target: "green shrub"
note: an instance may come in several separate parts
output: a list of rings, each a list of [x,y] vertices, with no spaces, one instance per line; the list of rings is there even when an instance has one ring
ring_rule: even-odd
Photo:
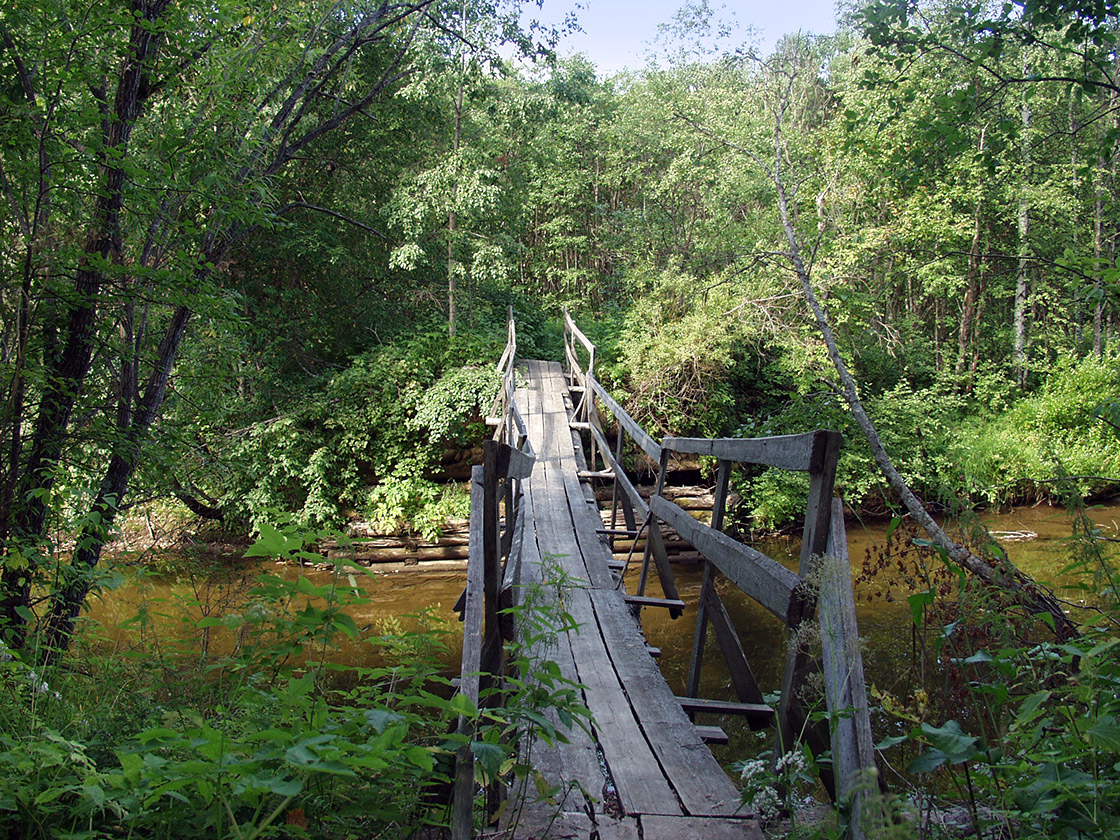
[[[885,739],[880,745],[895,766],[903,766],[926,802],[951,795],[968,810],[975,836],[1101,840],[1116,837],[1120,827],[1120,640],[1116,634],[1118,609],[1114,554],[1075,497],[1069,573],[1084,573],[1089,609],[1073,616],[1083,622],[1081,636],[1055,642],[1051,622],[1036,622],[1011,607],[1007,593],[969,578],[942,558],[957,584],[911,595],[915,640],[909,674],[900,675],[899,684],[916,683],[925,702],[910,710],[883,692],[878,692],[882,710],[907,725],[903,734]]]
[[[449,342],[444,334],[421,333],[405,344],[374,349],[360,356],[285,416],[255,424],[234,440],[224,456],[234,471],[224,496],[225,508],[242,512],[254,524],[274,510],[290,511],[307,527],[338,526],[349,509],[373,509],[377,518],[402,525],[418,517],[429,521],[442,496],[430,482],[446,446],[468,446],[486,436],[484,420],[498,385],[493,366],[500,351],[484,341],[481,348]],[[485,351],[494,354],[482,364],[463,364],[463,359]]]
[[[0,661],[0,832],[23,840],[114,836],[219,838],[292,837],[397,837],[446,820],[438,794],[448,781],[451,753],[464,745],[478,757],[480,772],[493,780],[511,771],[528,779],[533,768],[514,759],[531,726],[540,725],[540,738],[556,740],[586,715],[575,687],[561,678],[555,664],[522,655],[545,635],[572,628],[568,616],[535,609],[502,705],[478,710],[463,696],[453,694],[437,657],[443,646],[440,631],[423,619],[417,630],[382,634],[359,629],[348,610],[365,602],[349,577],[367,570],[336,567],[336,574],[322,586],[301,575],[289,581],[270,574],[256,575],[241,601],[182,620],[188,634],[224,633],[229,644],[204,648],[180,639],[145,636],[147,643],[124,655],[80,645],[63,667],[43,675],[7,651]],[[327,534],[305,531],[290,519],[274,527],[265,523],[249,555],[295,561],[323,561],[309,547]],[[339,644],[377,650],[377,665],[352,665],[330,653]],[[454,730],[461,717],[470,722],[472,739]]]
[[[1059,472],[1057,465],[1067,474],[1087,477],[1080,480],[1081,495],[1104,489],[1112,483],[1107,479],[1120,477],[1120,437],[1094,414],[1097,407],[1120,397],[1120,387],[1114,363],[1090,358],[1062,361],[1037,392],[1021,399],[1007,411],[991,418],[966,420],[952,449],[953,460],[959,465],[964,491],[974,500],[991,502],[1041,496],[1053,498],[1057,491],[1053,483]]]

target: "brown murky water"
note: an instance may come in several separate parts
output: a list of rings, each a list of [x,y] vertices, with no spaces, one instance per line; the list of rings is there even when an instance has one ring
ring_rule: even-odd
[[[302,576],[319,587],[333,583],[342,590],[358,590],[367,601],[349,611],[363,633],[376,635],[423,626],[436,631],[446,649],[440,654],[449,675],[457,671],[463,631],[452,608],[464,583],[464,570],[426,570],[416,567],[402,570],[342,573],[275,565],[265,569],[290,581]],[[237,603],[247,584],[214,578],[183,579],[136,578],[94,603],[89,616],[100,624],[108,646],[126,647],[134,642],[142,631],[132,619],[144,608],[155,631],[168,636],[180,631],[195,634],[192,644],[199,645],[199,631],[182,623],[182,616],[221,616],[243,608]],[[1038,580],[1055,585],[1059,595],[1076,603],[1085,593],[1075,588],[1076,581],[1062,574],[1069,561],[1070,516],[1061,509],[1039,506],[982,515],[979,520],[991,530],[1011,536],[1002,543],[1013,561]],[[911,617],[904,590],[893,601],[872,597],[891,583],[887,572],[856,586],[859,627],[865,642],[865,666],[868,682],[890,689],[911,644]],[[642,620],[650,643],[662,650],[660,664],[673,690],[683,694],[702,577],[700,566],[675,566],[678,591],[688,607],[682,617],[672,621],[663,610],[646,608]],[[742,641],[747,656],[764,691],[778,689],[785,648],[784,631],[779,621],[724,580],[719,589]],[[865,555],[885,542],[889,521],[847,522],[852,571],[858,576]],[[701,696],[732,699],[730,684],[716,643],[708,634]],[[758,750],[760,743],[724,720],[733,743],[719,750],[721,759],[730,762]],[[1120,534],[1120,503],[1094,508],[1090,514],[1106,536]],[[798,540],[784,539],[757,546],[781,562],[795,568],[799,549]],[[349,644],[331,655],[354,664],[376,664],[379,654],[369,644]],[[213,627],[206,642],[214,652],[232,644],[233,635],[221,627]],[[627,589],[635,591],[637,569],[628,574]],[[651,594],[656,594],[656,576],[651,576]]]

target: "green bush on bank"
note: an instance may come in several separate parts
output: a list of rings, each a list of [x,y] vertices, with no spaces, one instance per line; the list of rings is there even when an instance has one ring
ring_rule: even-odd
[[[574,625],[561,608],[535,604],[531,632],[507,649],[514,675],[489,690],[505,692],[494,708],[480,708],[452,689],[441,658],[444,633],[436,616],[422,613],[413,631],[359,628],[350,610],[368,603],[353,577],[369,571],[338,564],[324,584],[302,575],[291,580],[260,572],[223,579],[229,569],[192,570],[193,595],[152,606],[178,622],[174,632],[148,623],[153,611],[143,608],[132,625],[134,640],[129,651],[80,635],[63,664],[45,673],[32,666],[33,644],[17,653],[0,649],[0,834],[24,839],[120,837],[246,839],[261,837],[372,838],[414,836],[424,827],[446,825],[453,753],[464,747],[476,755],[478,776],[491,780],[532,777],[532,766],[515,759],[532,734],[554,743],[590,717],[577,692],[550,661],[525,656],[525,648]],[[307,548],[330,533],[305,531],[289,520],[274,528],[266,524],[247,556],[299,561],[322,560]],[[539,589],[527,588],[524,609],[539,599]],[[552,795],[541,777],[536,790]]]
[[[953,462],[960,467],[961,490],[972,500],[991,503],[1035,497],[1054,497],[1058,490],[1052,486],[1059,463],[1066,474],[1080,477],[1079,490],[1082,495],[1100,492],[1120,480],[1120,437],[1094,414],[1096,407],[1120,399],[1120,382],[1115,361],[1090,357],[1079,360],[1066,359],[1059,362],[1038,391],[1015,402],[1007,411],[991,416],[972,416],[963,423],[953,450]]]
[[[289,837],[392,836],[425,820],[424,791],[441,782],[440,755],[446,752],[446,722],[459,715],[453,704],[434,692],[445,683],[432,656],[391,656],[403,640],[361,636],[344,609],[357,600],[343,587],[262,576],[235,612],[213,618],[183,617],[193,639],[156,638],[125,655],[81,649],[64,667],[42,676],[17,658],[4,664],[0,678],[0,823],[7,835],[28,838],[131,836],[216,838]],[[384,667],[330,664],[326,656],[341,638],[389,651]],[[424,630],[411,633],[411,653],[439,650],[439,636]],[[227,654],[215,654],[199,641],[220,631],[236,642]]]
[[[493,366],[505,341],[504,330],[491,329],[480,336],[451,341],[436,327],[397,344],[373,348],[352,360],[351,364],[279,417],[255,423],[245,432],[228,440],[223,462],[230,465],[233,476],[222,498],[225,508],[256,523],[269,511],[280,509],[294,513],[304,525],[314,527],[341,525],[347,510],[359,510],[380,523],[408,527],[443,499],[444,493],[434,480],[445,447],[471,446],[485,436],[484,418],[498,385]]]
[[[940,382],[925,388],[914,388],[904,379],[881,393],[865,398],[866,409],[897,469],[915,491],[927,501],[946,505],[1011,503],[1057,497],[1062,492],[1053,482],[1060,475],[1078,476],[1081,495],[1100,492],[1120,482],[1120,437],[1094,414],[1095,407],[1120,398],[1120,385],[1115,362],[1087,358],[1060,362],[1036,392],[1023,396],[1001,411],[961,394],[952,382]],[[895,501],[843,399],[831,391],[792,396],[781,412],[739,427],[739,437],[799,433],[827,427],[842,432],[844,441],[838,468],[837,487],[848,505],[863,512],[886,513]],[[748,501],[748,513],[757,527],[778,527],[795,520],[802,510],[807,485],[803,477],[780,470],[761,470],[740,478],[740,495]]]

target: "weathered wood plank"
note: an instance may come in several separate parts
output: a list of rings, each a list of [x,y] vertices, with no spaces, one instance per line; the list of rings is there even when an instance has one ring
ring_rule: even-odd
[[[774,714],[773,708],[764,703],[750,703],[715,700],[702,698],[678,697],[677,701],[686,712],[700,713],[738,715],[750,718],[757,718],[764,721],[772,721]]]
[[[726,817],[738,808],[738,794],[691,724],[649,655],[648,647],[607,566],[613,559],[598,530],[604,529],[598,510],[587,502],[587,493],[576,477],[576,459],[563,402],[551,391],[564,380],[555,364],[529,365],[525,391],[541,390],[538,404],[536,394],[519,395],[517,403],[525,408],[526,428],[538,460],[524,485],[523,513],[535,526],[524,534],[523,560],[515,579],[522,587],[551,566],[558,566],[577,580],[566,596],[566,609],[581,629],[562,635],[544,655],[555,659],[564,673],[584,684],[583,698],[595,718],[595,735],[624,811],[647,821],[651,814],[682,819],[687,815],[705,813]],[[593,797],[602,800],[603,775],[592,761],[594,745],[575,732],[572,744],[546,748],[536,744],[534,764],[547,770],[546,776],[556,784],[567,774],[579,780]],[[603,839],[637,837],[639,822],[632,817],[614,822],[601,813],[601,801],[593,817],[572,830],[596,830]],[[688,822],[652,823],[643,835],[649,840],[687,836]],[[696,821],[718,832],[745,821],[707,819]],[[569,802],[562,817],[565,822],[583,803]],[[605,458],[611,451],[598,443]]]
[[[726,732],[721,727],[712,725],[695,725],[696,732],[705,744],[727,745],[730,739]]]
[[[612,641],[609,650],[615,669],[664,773],[670,780],[686,812],[693,815],[728,815],[734,813],[739,803],[738,793],[726,774],[701,740],[662,676],[656,664],[645,652],[645,642],[629,610],[616,591],[592,590],[590,596],[604,636]],[[669,813],[664,810],[651,810],[644,813]],[[621,789],[622,783],[616,774],[616,783]]]
[[[671,611],[682,611],[685,607],[684,603],[681,599],[663,598],[650,596],[624,595],[624,601],[631,606],[667,608]]]
[[[654,441],[641,427],[611,396],[595,378],[591,375],[589,382],[596,396],[600,399],[630,437],[655,463],[659,463],[661,456],[661,446]]]
[[[589,353],[595,353],[595,346],[578,327],[566,309],[564,310],[565,324],[566,328],[570,331],[570,334],[586,348]]]
[[[809,471],[812,466],[813,449],[816,432],[802,434],[753,438],[665,438],[662,442],[662,447],[676,453],[704,455],[735,462],[759,464],[797,471]]]
[[[626,692],[612,663],[612,653],[598,624],[591,597],[603,594],[604,590],[574,589],[570,591],[569,612],[580,625],[580,631],[571,640],[579,681],[584,685],[587,704],[594,717],[599,744],[618,793],[623,809],[630,814],[682,814],[681,807],[664,775],[631,705],[635,698]],[[651,662],[641,641],[639,651],[646,662]],[[612,640],[615,646],[620,646],[619,640]],[[648,727],[654,722],[642,721]]]
[[[650,502],[650,512],[670,525],[735,584],[785,622],[800,581],[796,574],[755,549],[744,545],[698,521],[676,505],[659,496],[652,496]]]
[[[667,599],[679,603],[679,594],[676,588],[675,579],[669,563],[668,553],[657,521],[651,519],[647,542],[647,554],[653,561],[657,569],[659,582]],[[673,619],[679,618],[683,613],[683,603],[678,607],[676,603],[670,606],[670,614]],[[645,585],[645,574],[641,583]]]
[[[500,445],[493,441],[484,441],[483,499],[482,504],[483,530],[482,536],[484,579],[484,643],[498,633],[499,592],[501,584],[500,549],[500,536],[498,524],[498,485],[497,458]],[[475,509],[472,497],[472,514]]]
[[[859,791],[860,774],[874,769],[876,764],[855,608],[842,507],[837,498],[833,505],[831,528],[822,570],[818,610],[823,655],[822,660],[828,709],[839,715],[832,723],[832,748],[838,797],[843,801]],[[858,822],[858,801],[852,811],[854,823],[851,833],[853,840],[863,837]]]
[[[757,822],[752,819],[708,819],[687,817],[679,818],[656,816],[641,817],[642,837],[646,840],[766,840]]]
[[[604,778],[599,766],[595,744],[591,735],[578,728],[568,732],[568,742],[549,745],[535,739],[525,745],[527,761],[540,770],[551,785],[564,790],[574,781],[589,788],[588,792],[598,798]],[[539,516],[537,510],[540,493],[535,491],[547,481],[548,465],[543,462],[539,466],[540,474],[523,485],[524,501],[523,517],[526,524],[520,562],[515,571],[514,604],[524,607],[528,598],[540,599],[552,609],[558,608],[555,590],[545,579],[540,544],[543,532],[536,527]],[[532,661],[552,660],[566,677],[575,679],[576,671],[568,635],[561,634],[554,638],[539,635],[528,654]],[[544,440],[543,415],[541,400],[539,363],[533,363],[526,368],[526,388],[517,396],[525,407],[530,435],[538,441]],[[573,791],[570,802],[576,808],[584,805],[582,794]],[[541,802],[540,809],[550,818],[556,807]],[[523,793],[532,799],[537,794],[532,785]],[[548,715],[554,725],[558,723],[555,711],[548,711]],[[557,562],[550,558],[549,565]]]
[[[747,659],[738,634],[725,607],[714,586],[709,586],[702,597],[706,597],[707,615],[716,633],[717,639],[729,670],[729,675],[740,701],[748,703],[763,703],[763,695]]]
[[[541,837],[550,840],[586,840],[595,836],[602,840],[640,840],[638,821],[635,817],[614,818],[603,814],[597,814],[594,821],[584,812],[566,810],[579,803],[565,803],[565,809],[558,813],[555,807],[525,814],[515,822],[504,818],[499,831],[494,834],[482,834],[482,840],[534,840]]]
[[[496,466],[499,476],[523,480],[530,476],[536,459],[534,455],[527,452],[520,451],[508,445],[503,445],[500,449],[497,457]]]
[[[477,706],[479,698],[484,604],[483,510],[484,504],[484,469],[480,466],[472,467],[471,494],[471,556],[468,562],[467,579],[463,600],[464,635],[460,679],[460,691]],[[457,753],[453,792],[452,835],[455,840],[469,840],[473,827],[474,768],[473,754],[468,745],[463,745]],[[467,720],[461,717],[459,723],[460,732],[468,732]]]

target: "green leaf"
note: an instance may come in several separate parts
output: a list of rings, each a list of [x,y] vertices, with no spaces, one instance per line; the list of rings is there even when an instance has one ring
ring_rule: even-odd
[[[1052,692],[1048,690],[1044,690],[1035,693],[1025,698],[1020,704],[1015,717],[1015,727],[1020,727],[1030,723],[1041,713],[1044,704],[1050,699]]]
[[[67,785],[48,788],[40,793],[34,800],[34,805],[43,805],[54,801],[64,794],[77,790],[77,786]]]
[[[902,743],[909,741],[910,737],[906,735],[902,735],[898,736],[888,736],[882,739],[879,743],[875,744],[875,750],[884,750]]]
[[[458,693],[453,696],[449,702],[450,710],[454,713],[470,719],[478,716],[478,710],[474,703],[464,694]]]
[[[302,780],[298,778],[280,777],[273,777],[268,780],[267,786],[269,791],[276,795],[284,797],[293,797],[299,794],[303,789],[304,785]]]
[[[913,760],[908,767],[908,773],[922,773],[931,772],[939,767],[949,759],[943,751],[936,749],[930,749]]]
[[[287,540],[283,534],[267,523],[263,522],[259,524],[260,537],[245,551],[245,557],[284,557],[287,552]]]
[[[1112,716],[1102,716],[1086,733],[1086,737],[1090,745],[1096,748],[1110,751],[1116,753],[1120,753],[1120,728]]]
[[[925,608],[934,602],[934,595],[932,591],[928,590],[923,592],[914,593],[907,598],[910,608],[913,622],[916,627],[921,627],[924,614]]]
[[[479,741],[471,742],[470,748],[476,760],[478,768],[483,772],[485,781],[493,780],[500,774],[501,768],[506,756],[506,752],[500,745]]]
[[[964,664],[979,664],[994,662],[994,657],[985,650],[981,649],[976,652],[964,660]]]
[[[389,726],[400,722],[404,719],[402,715],[385,709],[368,709],[363,713],[367,723],[378,733],[384,732]]]
[[[964,732],[957,721],[950,719],[942,727],[935,727],[926,723],[921,724],[921,732],[929,741],[932,746],[944,754],[945,759],[955,764],[974,758],[977,754],[978,739]]]

